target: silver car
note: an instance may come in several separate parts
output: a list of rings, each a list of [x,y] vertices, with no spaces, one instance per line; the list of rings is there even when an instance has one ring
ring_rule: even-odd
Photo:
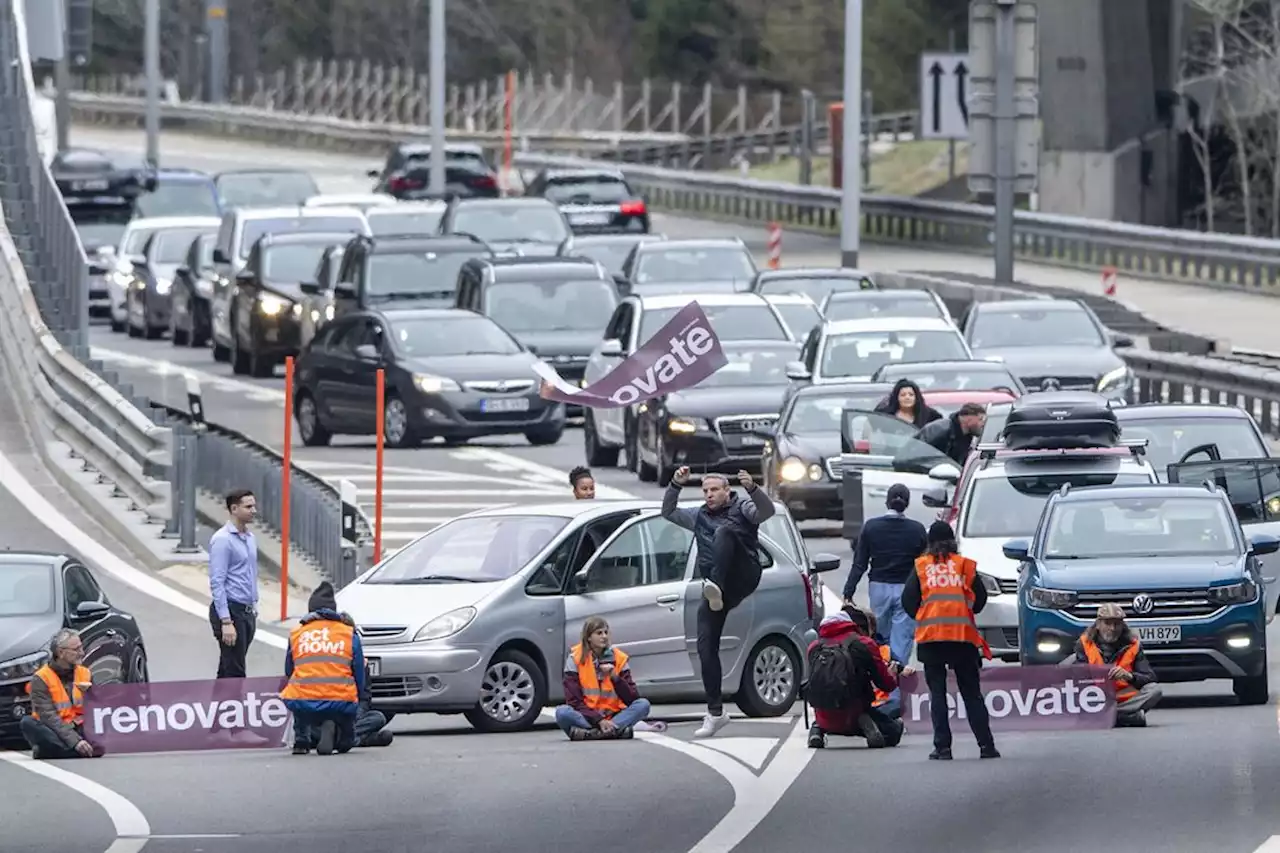
[[[703,596],[694,572],[696,548],[692,533],[661,518],[657,502],[588,500],[535,506],[501,506],[462,516],[427,533],[364,574],[338,594],[338,605],[357,620],[370,670],[373,705],[387,713],[462,713],[476,729],[501,733],[532,727],[544,707],[563,702],[562,669],[567,649],[579,642],[582,623],[593,614],[607,618],[615,642],[629,653],[634,677],[643,695],[655,702],[703,702],[696,646],[696,613]],[[721,646],[724,693],[751,717],[770,717],[785,714],[795,702],[804,673],[805,649],[823,615],[822,584],[816,574],[838,568],[839,558],[826,554],[810,560],[794,523],[782,508],[761,527],[762,561],[766,564],[758,590],[729,615]]]

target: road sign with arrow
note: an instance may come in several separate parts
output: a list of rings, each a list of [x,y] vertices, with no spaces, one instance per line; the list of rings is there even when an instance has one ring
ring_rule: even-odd
[[[967,139],[969,135],[968,86],[970,67],[968,54],[954,53],[924,53],[920,58],[920,123],[917,138],[930,139]]]

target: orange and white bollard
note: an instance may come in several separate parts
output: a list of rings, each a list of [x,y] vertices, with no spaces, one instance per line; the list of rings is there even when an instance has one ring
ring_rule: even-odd
[[[771,221],[768,225],[768,267],[775,270],[780,268],[781,261],[782,229],[779,223]]]
[[[1115,297],[1117,290],[1117,270],[1113,267],[1108,266],[1103,268],[1102,275],[1102,288],[1105,296],[1110,297]]]

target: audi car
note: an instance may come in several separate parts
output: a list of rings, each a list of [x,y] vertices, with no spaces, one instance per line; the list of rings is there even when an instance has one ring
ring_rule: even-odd
[[[645,199],[630,186],[620,170],[608,168],[569,168],[565,169],[543,169],[525,189],[524,196],[545,198],[558,205],[575,234],[627,231],[644,233],[650,230],[649,213]]]
[[[472,143],[445,143],[445,188],[430,188],[431,145],[427,143],[407,142],[395,145],[391,150],[383,167],[368,171],[368,176],[376,180],[374,191],[389,194],[403,201],[411,201],[452,196],[462,198],[497,198],[500,194],[496,172],[489,164],[481,147]]]

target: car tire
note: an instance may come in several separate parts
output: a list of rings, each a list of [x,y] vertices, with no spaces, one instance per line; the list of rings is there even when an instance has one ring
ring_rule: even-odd
[[[212,357],[215,362],[224,363],[230,361],[231,355],[229,347],[224,346],[215,342],[212,347]]]
[[[138,338],[142,337],[142,330],[134,326],[131,320],[126,320],[126,329],[128,337],[133,338]]]
[[[498,652],[486,666],[479,699],[476,705],[464,713],[465,718],[477,730],[488,733],[505,733],[529,730],[538,719],[547,697],[546,677],[539,666],[529,655],[514,649],[505,649]]]
[[[639,440],[637,427],[636,449],[636,473],[639,481],[647,483],[656,481],[659,473],[658,468],[660,464],[662,448],[660,435],[655,441],[655,454],[658,461],[653,465],[647,464],[639,454]]]
[[[146,339],[151,340],[161,339],[166,331],[165,327],[161,327],[146,325],[144,329],[144,335]]]
[[[1241,705],[1264,705],[1269,703],[1269,681],[1267,671],[1265,667],[1259,676],[1233,679],[1233,691]]]
[[[139,645],[133,651],[125,678],[127,683],[149,683],[148,661],[144,649]]]
[[[329,446],[332,435],[322,424],[318,411],[318,406],[312,395],[308,391],[304,391],[299,394],[295,408],[295,418],[297,422],[300,436],[305,446],[314,447]]]
[[[189,346],[191,337],[189,331],[186,329],[179,328],[176,317],[171,315],[169,331],[172,346],[177,347]]]
[[[111,317],[109,320],[109,324],[110,328],[113,333],[123,333],[126,329],[126,323],[120,322]]]
[[[799,656],[791,642],[777,634],[763,639],[754,647],[746,660],[738,693],[734,701],[747,716],[757,718],[781,716],[789,711],[798,697],[802,670]]]
[[[624,421],[623,469],[634,473],[638,470],[638,439],[636,425],[633,418],[627,416]]]
[[[586,462],[589,467],[617,467],[620,448],[605,447],[600,444],[592,413],[588,411],[584,415],[583,430]]]
[[[526,439],[532,446],[547,446],[557,444],[562,438],[564,431],[564,424],[539,426],[524,433]]]
[[[276,364],[275,360],[264,356],[254,354],[249,357],[249,374],[255,378],[273,378]]]
[[[233,374],[242,375],[247,375],[250,371],[250,355],[241,350],[237,332],[233,326],[230,331],[229,337],[231,341],[230,352],[230,359],[232,366]]]
[[[384,437],[387,446],[401,449],[417,447],[421,442],[421,437],[417,435],[409,419],[408,409],[403,402],[395,395],[387,395],[384,402],[384,408],[382,413]],[[394,425],[396,429],[388,429],[388,420]],[[403,430],[399,428],[399,420],[403,420]]]

